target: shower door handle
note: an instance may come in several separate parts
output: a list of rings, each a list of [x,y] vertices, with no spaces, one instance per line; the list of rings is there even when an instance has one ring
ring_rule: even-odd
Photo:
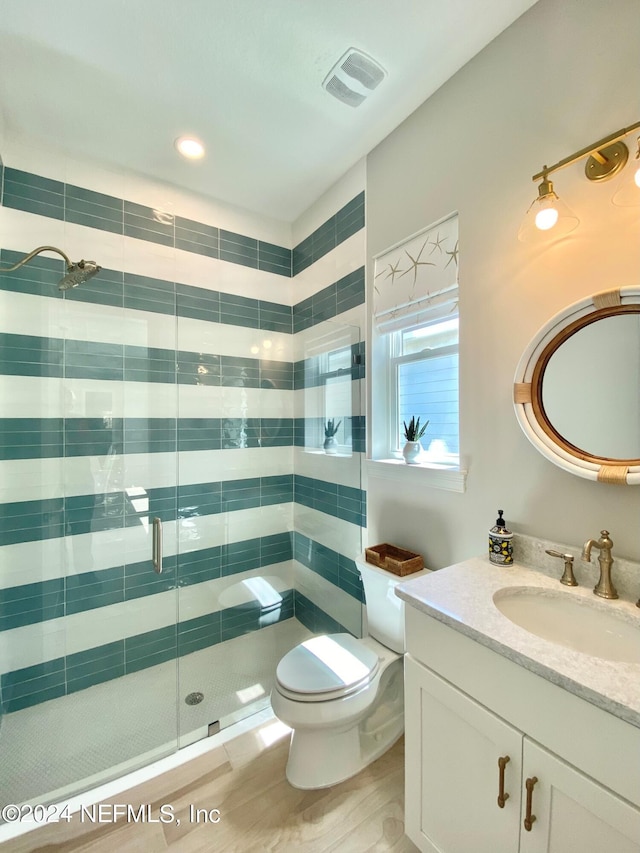
[[[152,541],[152,559],[154,571],[158,574],[161,574],[163,569],[162,562],[162,520],[158,517],[153,518]]]

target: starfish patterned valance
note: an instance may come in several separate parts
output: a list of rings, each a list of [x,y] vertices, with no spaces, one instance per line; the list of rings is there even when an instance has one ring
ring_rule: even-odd
[[[385,333],[457,312],[458,288],[458,215],[454,214],[398,244],[375,258],[373,293],[374,324],[380,332]]]

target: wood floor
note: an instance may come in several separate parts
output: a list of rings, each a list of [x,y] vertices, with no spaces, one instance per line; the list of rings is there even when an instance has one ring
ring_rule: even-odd
[[[305,853],[385,851],[408,853],[418,850],[404,834],[403,810],[404,764],[403,740],[354,778],[333,787],[316,791],[300,791],[290,786],[284,778],[289,739],[279,723],[268,723],[194,760],[126,792],[107,802],[131,804],[137,812],[142,804],[150,804],[151,817],[158,818],[161,805],[170,805],[177,820],[167,823],[111,821],[111,808],[105,805],[108,823],[81,822],[77,814],[71,823],[52,824],[0,845],[0,853],[24,853],[30,851],[113,853],[141,853],[215,851],[234,853],[260,853],[266,851]],[[218,823],[204,822],[204,811],[214,820],[219,810]]]

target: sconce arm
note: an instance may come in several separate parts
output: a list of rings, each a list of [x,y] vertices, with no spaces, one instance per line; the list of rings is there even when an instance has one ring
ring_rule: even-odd
[[[543,178],[546,180],[547,175],[573,163],[587,155],[592,155],[596,152],[621,139],[637,128],[640,128],[640,120],[626,128],[623,128],[604,138],[559,161],[550,167],[545,166],[543,170],[532,176],[532,181],[537,181]]]

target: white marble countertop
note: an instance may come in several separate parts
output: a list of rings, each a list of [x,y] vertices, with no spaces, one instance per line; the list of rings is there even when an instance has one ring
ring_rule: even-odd
[[[591,587],[563,587],[557,579],[517,564],[505,567],[492,564],[487,557],[476,557],[403,583],[396,587],[396,594],[410,605],[499,653],[533,672],[634,725],[640,727],[640,663],[616,662],[594,657],[538,637],[513,623],[496,608],[493,599],[494,593],[505,588],[530,587],[556,591],[580,599],[585,606],[600,607],[617,612],[625,621],[640,625],[640,611],[633,602],[626,600],[607,601],[594,596]]]

